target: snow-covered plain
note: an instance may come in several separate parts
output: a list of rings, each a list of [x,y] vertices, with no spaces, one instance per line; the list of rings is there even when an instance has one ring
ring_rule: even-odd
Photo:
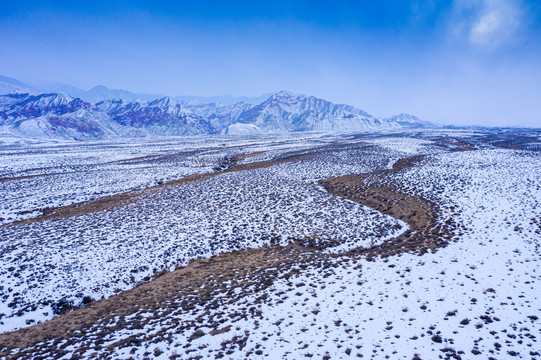
[[[175,138],[154,140],[140,139],[132,141],[86,142],[42,142],[34,143],[15,138],[0,138],[0,191],[3,200],[0,204],[0,224],[40,215],[43,209],[98,199],[113,194],[145,188],[193,174],[212,172],[224,158],[250,152],[269,150],[275,148],[274,154],[280,153],[279,149],[288,147],[299,148],[324,145],[327,139],[319,135],[305,137],[285,136],[273,137],[264,142],[256,138],[212,137]]]
[[[242,163],[278,159],[287,155],[308,155],[306,160],[290,165],[286,163],[269,168],[223,174],[214,178],[150,193],[138,202],[113,210],[54,220],[49,220],[0,228],[2,238],[0,268],[2,329],[10,330],[52,317],[54,305],[64,300],[78,306],[85,298],[100,299],[132,287],[161,271],[185,265],[189,260],[225,252],[277,243],[282,244],[312,236],[341,242],[339,249],[379,243],[405,230],[407,225],[359,204],[332,196],[313,183],[318,179],[355,172],[369,171],[388,164],[388,154],[374,149],[367,151],[347,147],[343,150],[318,154],[313,150],[337,139],[317,138],[283,139],[254,143],[253,139],[234,140],[235,149],[216,145],[218,139],[202,148],[193,149],[194,143],[123,144],[119,145],[97,143],[82,153],[78,145],[32,151],[22,149],[3,155],[12,160],[4,167],[16,175],[21,173],[34,175],[52,172],[58,173],[59,179],[49,175],[2,182],[5,207],[13,213],[23,206],[36,209],[90,200],[115,193],[154,185],[158,182],[202,172],[212,172],[223,158],[239,154],[239,145],[247,154],[270,149],[268,153],[245,159]],[[142,171],[134,164],[126,170],[123,160],[130,156],[144,162]],[[169,154],[148,159],[149,154],[164,152]],[[40,215],[40,211],[23,214],[29,217]],[[341,165],[336,160],[337,155],[342,157]],[[9,222],[14,216],[7,216],[5,221]],[[27,157],[19,153],[26,151]]]
[[[2,270],[0,281],[4,306],[17,297],[17,304],[2,320],[5,331],[21,325],[21,319],[44,320],[42,300],[77,299],[94,291],[94,297],[113,295],[114,288],[127,289],[155,270],[183,265],[190,259],[222,252],[274,243],[280,244],[325,230],[331,241],[326,250],[339,254],[319,261],[313,257],[299,258],[298,264],[268,272],[273,284],[263,289],[245,280],[256,274],[248,274],[211,295],[218,308],[201,305],[183,309],[183,297],[174,298],[152,310],[146,309],[100,324],[54,344],[69,358],[75,353],[86,357],[109,356],[113,358],[284,358],[454,358],[540,358],[541,296],[539,265],[541,233],[541,152],[501,149],[479,141],[477,133],[443,132],[439,134],[395,134],[370,139],[342,136],[318,144],[312,143],[296,147],[253,143],[248,152],[271,150],[243,161],[252,162],[299,156],[295,161],[285,162],[266,168],[223,174],[210,179],[164,189],[124,208],[72,218],[2,228]],[[352,247],[374,245],[401,233],[408,225],[360,205],[332,196],[313,183],[320,179],[387,168],[397,159],[415,154],[428,154],[420,164],[393,174],[386,180],[410,194],[427,198],[439,205],[442,220],[451,217],[463,229],[449,246],[421,256],[407,254],[368,261],[360,255],[340,253]],[[477,141],[478,151],[449,151],[429,139],[452,136]],[[47,355],[48,343],[40,343],[22,353],[30,356]],[[223,331],[212,331],[217,316]],[[245,295],[231,298],[231,290]],[[14,310],[22,310],[22,316],[14,316]]]

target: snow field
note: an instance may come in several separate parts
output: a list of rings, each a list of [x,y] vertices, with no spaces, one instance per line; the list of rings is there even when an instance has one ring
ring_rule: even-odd
[[[63,302],[77,307],[87,298],[96,300],[130,288],[164,270],[170,270],[187,264],[191,259],[202,258],[225,252],[274,244],[284,244],[312,237],[326,252],[335,253],[361,246],[371,246],[396,236],[407,229],[407,224],[353,202],[332,196],[313,183],[320,178],[344,174],[350,171],[362,172],[384,166],[389,158],[373,147],[353,145],[327,152],[309,151],[309,160],[289,164],[285,163],[268,168],[222,174],[210,179],[151,192],[142,199],[125,207],[81,216],[1,228],[2,237],[9,240],[1,243],[0,278],[2,303],[0,313],[6,314],[0,321],[5,331],[42,321],[55,315],[51,307]],[[51,188],[47,193],[56,194]]]
[[[161,264],[166,268],[195,257],[273,243],[286,243],[323,230],[332,235],[323,242],[324,251],[339,255],[300,256],[296,264],[252,272],[226,283],[216,273],[212,280],[217,284],[207,303],[185,298],[180,296],[104,323],[98,323],[71,339],[38,344],[28,352],[47,356],[50,345],[62,349],[67,359],[83,348],[82,357],[141,358],[244,358],[257,359],[348,358],[352,357],[405,359],[470,358],[539,358],[541,298],[539,263],[541,232],[541,156],[536,152],[494,149],[487,145],[484,150],[453,152],[437,151],[431,144],[394,136],[369,145],[356,141],[316,151],[297,150],[301,160],[264,169],[224,174],[210,179],[150,194],[140,203],[105,213],[27,225],[19,243],[3,245],[2,254],[9,254],[1,269],[15,265],[17,274],[27,270],[23,267],[31,258],[43,274],[23,273],[26,283],[2,273],[0,283],[13,289],[7,295],[22,291],[17,304],[36,305],[35,297],[59,294],[77,300],[76,294],[97,287],[103,296],[110,296],[106,286],[130,288],[130,279],[123,286],[127,271],[143,264]],[[454,242],[436,252],[420,256],[406,254],[372,261],[340,252],[356,246],[369,246],[401,232],[391,232],[397,221],[359,205],[329,195],[313,184],[317,179],[390,167],[394,159],[419,152],[431,154],[415,166],[391,175],[384,180],[413,195],[420,195],[438,204],[442,219],[451,218],[462,227]],[[73,249],[67,259],[38,258],[45,248],[34,241],[44,234],[50,235],[46,245]],[[70,283],[75,264],[97,276],[97,282],[77,274],[79,280]],[[20,238],[21,227],[5,234],[8,239]],[[91,250],[99,249],[97,257],[85,262]],[[51,264],[61,269],[47,276]],[[140,276],[149,274],[155,269],[140,269]],[[55,290],[42,286],[56,280]],[[7,320],[25,318],[9,315]]]
[[[421,256],[404,254],[400,256],[368,262],[346,256],[336,259],[330,271],[321,264],[313,263],[297,275],[283,280],[278,274],[272,287],[261,291],[268,295],[252,317],[240,318],[234,314],[246,312],[262,296],[261,292],[255,292],[234,303],[225,302],[219,309],[223,321],[220,327],[231,330],[215,335],[210,334],[211,327],[205,327],[207,317],[202,306],[192,312],[156,317],[143,328],[111,333],[111,343],[125,337],[166,331],[168,336],[134,346],[116,348],[111,356],[121,358],[149,356],[165,359],[172,355],[235,358],[347,358],[354,355],[369,358],[417,358],[426,359],[460,357],[464,359],[477,358],[516,358],[534,359],[539,357],[539,337],[541,330],[538,317],[541,310],[539,260],[541,184],[537,175],[541,169],[539,154],[505,150],[488,150],[475,152],[460,152],[431,156],[422,166],[411,168],[398,175],[396,180],[438,200],[444,210],[457,214],[459,223],[467,225],[467,230],[458,241],[434,253]],[[185,323],[195,322],[200,332],[194,340],[194,330],[182,331],[169,321],[174,318]]]

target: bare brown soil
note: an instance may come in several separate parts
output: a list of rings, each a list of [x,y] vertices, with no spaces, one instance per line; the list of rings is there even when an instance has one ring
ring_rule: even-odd
[[[0,356],[7,356],[11,349],[21,349],[18,354],[10,355],[11,358],[32,358],[35,353],[45,349],[58,358],[65,353],[56,345],[65,339],[69,340],[62,347],[85,337],[85,333],[95,333],[99,327],[99,337],[127,326],[123,317],[141,310],[157,315],[158,308],[163,311],[165,303],[178,298],[181,304],[174,307],[189,310],[200,305],[218,314],[220,304],[216,293],[227,293],[230,302],[244,297],[245,291],[232,291],[235,287],[243,289],[248,285],[255,286],[257,292],[272,285],[275,278],[287,278],[302,270],[290,268],[296,264],[302,269],[314,264],[322,264],[322,271],[327,271],[331,257],[342,257],[359,261],[377,256],[387,257],[407,252],[421,255],[447,245],[453,236],[451,220],[446,226],[438,225],[438,205],[425,199],[408,195],[391,182],[389,178],[392,174],[414,165],[421,160],[422,155],[399,160],[391,170],[383,170],[365,174],[344,176],[320,181],[320,185],[324,186],[331,193],[363,204],[408,223],[410,227],[404,234],[383,244],[366,249],[358,248],[346,254],[336,255],[326,255],[320,252],[318,247],[310,247],[310,242],[300,240],[285,247],[275,246],[231,252],[205,259],[192,261],[188,266],[166,273],[147,283],[109,298],[92,303],[87,307],[70,312],[43,323],[0,335]],[[171,186],[218,175],[213,173],[184,178],[159,186]],[[275,162],[242,165],[226,171],[235,171],[272,166]],[[204,325],[212,328],[211,335],[229,331],[221,326],[219,315],[213,323]],[[193,338],[203,336],[196,331],[202,324],[194,323],[184,325],[184,331],[194,331]],[[258,317],[256,303],[249,313],[235,314],[241,317]],[[111,346],[121,346],[142,340],[129,338]],[[119,194],[112,204],[130,201],[133,197],[124,198]],[[121,319],[113,326],[104,326],[116,317]],[[228,280],[233,280],[232,284],[223,284]],[[263,297],[257,301],[266,301]]]
[[[527,136],[521,135],[509,134],[502,139],[498,139],[497,141],[492,142],[492,145],[502,148],[509,149],[518,150],[522,150],[541,151],[541,147],[537,146],[532,148],[531,144],[537,142],[537,137],[533,136]]]
[[[421,255],[429,251],[435,251],[439,248],[447,246],[449,242],[455,235],[453,231],[455,227],[451,219],[446,220],[444,225],[440,225],[438,205],[426,199],[408,194],[401,190],[398,185],[387,179],[394,173],[413,166],[425,157],[421,155],[401,159],[394,164],[392,169],[377,171],[365,174],[343,176],[320,181],[319,184],[332,194],[366,205],[388,215],[408,223],[411,228],[397,238],[374,247],[356,249],[351,252],[365,255],[369,258],[373,256],[392,256],[403,252],[416,253]]]
[[[192,261],[188,266],[160,276],[154,280],[110,298],[98,301],[85,308],[78,309],[40,324],[0,335],[0,356],[6,356],[8,351],[3,351],[1,347],[24,349],[31,345],[53,339],[57,342],[63,339],[68,339],[76,332],[89,330],[92,325],[107,323],[117,316],[129,315],[141,310],[153,313],[158,309],[163,309],[165,302],[175,298],[183,298],[180,307],[190,309],[197,305],[204,305],[212,308],[213,294],[218,291],[231,292],[230,296],[234,297],[232,289],[237,286],[223,284],[229,280],[234,280],[241,286],[257,284],[260,290],[273,284],[273,276],[264,270],[277,269],[297,263],[305,250],[294,244],[285,247],[275,246],[231,252],[205,259]],[[122,327],[122,323],[110,328],[105,327],[100,331],[111,332]],[[215,323],[215,333],[221,332],[220,323]],[[219,274],[219,280],[212,278]],[[265,275],[255,276],[254,272]],[[19,354],[25,357],[29,355]]]

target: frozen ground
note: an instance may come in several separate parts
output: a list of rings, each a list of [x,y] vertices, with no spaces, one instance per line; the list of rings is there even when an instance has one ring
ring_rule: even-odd
[[[71,334],[69,339],[39,343],[19,352],[12,349],[11,356],[33,357],[39,355],[127,358],[316,358],[495,358],[539,359],[541,296],[539,265],[541,230],[541,152],[497,148],[476,133],[466,134],[444,132],[437,134],[393,134],[389,137],[363,139],[346,136],[322,145],[264,153],[244,161],[274,160],[282,156],[298,155],[295,161],[281,163],[271,167],[224,174],[207,180],[164,189],[124,208],[72,218],[2,228],[2,268],[16,267],[0,275],[5,306],[18,296],[16,307],[7,309],[4,330],[19,326],[23,320],[42,320],[47,308],[29,309],[43,300],[65,297],[76,302],[91,289],[103,297],[132,286],[153,271],[184,264],[190,259],[225,251],[300,240],[319,233],[323,251],[310,251],[286,266],[250,271],[234,280],[220,281],[220,274],[214,274],[220,286],[211,291],[210,300],[189,306],[189,298],[181,295],[123,315],[103,314],[103,320]],[[392,175],[386,181],[413,195],[429,199],[440,205],[441,219],[451,217],[463,230],[449,246],[421,256],[407,254],[368,261],[362,256],[343,252],[357,246],[369,247],[401,233],[407,225],[360,205],[332,196],[313,184],[319,179],[386,168],[399,158],[420,153],[429,154],[421,163]],[[464,146],[463,140],[474,151],[451,151]],[[262,144],[249,148],[251,153],[267,146]],[[432,142],[444,137],[446,144]],[[15,316],[14,310],[22,310],[22,316]]]
[[[164,270],[171,270],[187,264],[189,260],[229,251],[313,238],[334,243],[327,251],[341,251],[360,246],[372,246],[406,230],[408,225],[359,204],[333,196],[313,183],[319,179],[351,173],[365,172],[384,167],[389,163],[389,157],[399,155],[353,141],[345,145],[328,145],[337,138],[323,141],[319,135],[315,140],[308,138],[254,144],[254,140],[230,139],[246,153],[269,151],[241,162],[269,161],[286,156],[301,156],[301,161],[279,164],[272,167],[223,174],[213,178],[152,192],[133,204],[113,210],[54,220],[48,220],[0,228],[2,239],[0,265],[1,324],[4,330],[10,330],[50,318],[65,308],[109,296],[148,280]],[[206,148],[180,152],[170,147],[189,147],[192,143],[165,143],[137,145],[118,145],[119,149],[109,150],[110,144],[100,143],[83,152],[75,146],[38,150],[35,156],[27,150],[26,167],[56,167],[63,181],[46,176],[2,182],[7,198],[22,201],[30,198],[39,209],[52,198],[60,199],[64,204],[91,189],[90,182],[101,189],[101,196],[130,189],[137,184],[155,185],[154,180],[165,173],[178,178],[200,171],[211,172],[224,157],[236,155],[240,150]],[[117,162],[128,156],[142,157],[149,172],[122,170],[125,162]],[[147,154],[161,151],[175,154],[147,159]],[[199,167],[195,157],[206,160],[208,165]],[[11,161],[21,167],[23,154]],[[67,170],[78,166],[92,167],[92,170]],[[34,188],[39,188],[43,197],[34,196]],[[116,181],[115,174],[126,181]],[[74,187],[79,178],[81,187]]]
[[[206,138],[193,138],[121,141],[117,142],[88,142],[82,143],[72,142],[48,143],[19,140],[0,140],[0,191],[3,200],[0,204],[0,224],[41,215],[48,208],[95,200],[109,195],[148,187],[193,174],[211,172],[223,162],[224,157],[231,157],[244,153],[271,150],[276,157],[282,148],[304,148],[320,146],[333,139],[320,135],[298,137],[286,135],[272,138],[262,141],[257,138],[220,137]]]

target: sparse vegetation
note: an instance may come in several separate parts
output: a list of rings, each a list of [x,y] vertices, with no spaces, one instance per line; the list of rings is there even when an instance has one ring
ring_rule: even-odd
[[[25,328],[0,335],[1,355],[10,358],[64,357],[71,358],[105,357],[118,358],[164,357],[169,358],[340,358],[445,358],[539,356],[534,349],[538,339],[540,306],[537,270],[539,257],[540,159],[537,152],[493,148],[481,132],[473,135],[435,131],[404,136],[338,136],[307,139],[283,139],[271,145],[262,140],[239,140],[239,148],[209,147],[206,161],[198,149],[164,154],[148,143],[153,155],[135,154],[121,163],[165,167],[188,162],[204,164],[198,171],[208,172],[226,156],[230,161],[220,174],[187,182],[177,182],[160,174],[155,177],[163,183],[130,202],[94,213],[1,226],[0,296],[8,311],[0,321]],[[49,177],[45,175],[0,182],[8,189],[25,180],[37,184]],[[41,213],[4,216],[4,218],[31,217]],[[102,164],[93,167],[97,174],[108,169]],[[11,178],[22,174],[22,165]],[[246,165],[267,162],[269,166]],[[26,173],[37,176],[38,169]],[[54,259],[52,252],[64,254]]]

